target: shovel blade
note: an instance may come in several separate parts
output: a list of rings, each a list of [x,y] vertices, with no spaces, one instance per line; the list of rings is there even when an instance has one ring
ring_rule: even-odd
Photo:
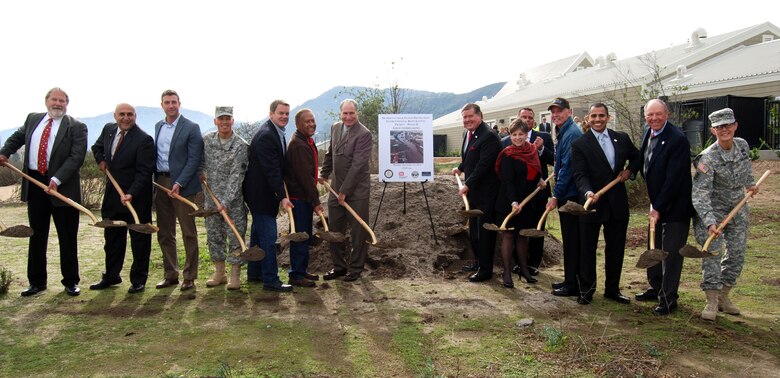
[[[337,243],[341,243],[346,239],[344,235],[340,233],[334,232],[321,232],[316,234],[319,238],[329,242]]]
[[[524,229],[519,231],[519,235],[532,238],[542,238],[549,234],[548,233],[548,232],[544,230],[532,229]]]
[[[238,256],[242,259],[246,261],[258,261],[262,260],[265,256],[265,252],[261,248],[257,246],[253,246],[248,248],[247,250],[241,252]]]
[[[679,250],[680,255],[689,258],[701,258],[714,256],[716,255],[707,251],[701,250],[694,246],[686,245]]]
[[[0,232],[0,236],[11,237],[16,237],[23,238],[33,236],[34,232],[30,227],[22,225],[16,225],[8,228]]]
[[[285,236],[288,240],[295,242],[302,242],[309,239],[309,235],[307,233],[303,232],[297,232],[295,233],[289,234]]]
[[[127,227],[127,223],[123,221],[113,220],[108,219],[104,219],[94,224],[95,227],[106,228],[110,228]]]
[[[644,269],[649,268],[656,265],[660,263],[668,256],[668,252],[662,250],[654,249],[644,251],[640,256],[636,264],[636,268]]]
[[[220,212],[215,209],[199,209],[188,214],[188,215],[196,217],[207,217],[215,215],[219,213]]]
[[[583,215],[596,212],[593,210],[587,210],[581,205],[573,201],[566,202],[566,204],[559,208],[559,212],[566,213],[574,215]]]
[[[127,228],[136,232],[147,234],[153,234],[159,231],[159,228],[150,224],[130,224],[129,226],[128,224]]]
[[[481,210],[477,209],[473,209],[469,210],[459,210],[458,213],[460,215],[467,218],[478,217],[485,215],[483,214],[485,213]]]

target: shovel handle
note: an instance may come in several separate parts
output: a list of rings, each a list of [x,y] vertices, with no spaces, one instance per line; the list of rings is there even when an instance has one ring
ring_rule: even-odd
[[[120,203],[122,198],[125,194],[125,193],[121,188],[118,183],[112,175],[108,169],[106,169],[105,172],[112,184],[119,194],[120,196]],[[123,204],[127,207],[133,217],[135,224],[140,224],[139,218],[132,204],[128,201]]]
[[[465,210],[468,211],[470,210],[470,205],[468,201],[467,196],[464,194],[461,195],[465,206]],[[459,174],[455,176],[457,180],[459,190],[460,189],[464,186],[462,182]]]
[[[619,183],[621,182],[621,180],[619,176],[618,176],[604,187],[597,192],[596,191],[595,196],[600,197],[613,187]],[[584,206],[584,209],[587,210],[592,201],[592,198],[588,198]]]
[[[654,217],[650,217],[649,222],[649,242],[650,250],[655,250],[655,236],[656,224],[656,220]]]
[[[722,231],[726,226],[748,201],[753,198],[753,193],[749,193],[733,208],[722,222],[718,225],[717,230]],[[710,234],[703,246],[703,250],[707,251],[712,241],[716,238],[716,234]],[[761,185],[766,178],[767,178],[771,171],[767,169],[764,173],[756,183],[755,186],[757,187]]]
[[[330,232],[329,229],[327,222],[324,215],[322,211],[320,211],[317,213],[320,217],[320,219],[323,226],[325,233]]]
[[[94,214],[89,210],[67,197],[60,193],[56,191],[49,191],[48,194],[56,197],[64,202],[80,211],[90,217],[95,225],[98,221]],[[48,186],[26,174],[8,162],[5,162],[4,165],[17,173],[32,183],[40,187],[44,191],[48,190]]]
[[[350,213],[361,225],[370,235],[372,240],[371,244],[376,246],[377,242],[376,236],[373,231],[365,222],[352,208],[345,200],[343,205]],[[326,187],[334,196],[338,197],[339,194],[326,182],[324,180],[321,184]]]
[[[225,221],[229,226],[233,232],[240,244],[243,252],[247,250],[247,248],[242,236],[239,233],[234,223],[227,213],[225,208],[223,207],[218,199],[210,188],[205,178],[201,180],[205,189],[216,205],[222,209],[220,213]]]
[[[545,220],[552,209],[550,208],[551,209],[546,209],[539,221],[537,226],[537,230],[541,231]]]
[[[291,208],[287,208],[285,209],[288,215],[290,226],[290,233],[291,235],[296,233],[295,224],[293,214]],[[289,193],[287,187],[286,182],[283,182],[284,189],[285,193],[285,197],[290,201]]]
[[[176,199],[186,204],[191,207],[196,211],[200,210],[199,209],[197,205],[182,196],[163,186],[153,181],[153,184],[158,188],[171,195]]]

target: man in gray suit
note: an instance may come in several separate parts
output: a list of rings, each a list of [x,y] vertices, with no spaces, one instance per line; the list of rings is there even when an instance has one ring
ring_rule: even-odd
[[[166,114],[165,118],[155,125],[155,143],[157,154],[155,177],[157,183],[192,201],[201,189],[198,171],[201,162],[204,145],[199,125],[185,118],[179,113],[180,103],[178,94],[172,90],[165,90],[161,97],[161,105]],[[180,290],[194,289],[194,281],[197,277],[199,252],[196,226],[194,217],[189,215],[191,208],[163,192],[156,191],[154,202],[156,208],[159,231],[157,235],[163,257],[164,279],[155,286],[159,289],[179,284],[179,271],[175,232],[177,218],[182,232],[185,251],[185,263],[183,269],[183,280]]]
[[[367,234],[358,221],[351,216],[342,205],[347,202],[364,221],[369,217],[370,180],[369,163],[371,157],[372,137],[370,131],[358,120],[357,104],[353,99],[346,99],[340,105],[340,121],[331,126],[331,141],[322,166],[320,182],[326,182],[332,176],[331,187],[340,194],[336,197],[331,193],[328,202],[330,231],[344,233],[349,222],[351,229],[351,238],[352,252],[348,257],[343,243],[330,243],[331,256],[334,267],[322,277],[329,280],[344,276],[344,281],[356,281],[360,276],[364,268],[367,251]]]
[[[47,283],[46,258],[50,221],[53,217],[59,240],[62,281],[68,295],[75,296],[80,295],[77,253],[77,238],[79,219],[79,211],[47,193],[56,191],[77,202],[81,202],[81,191],[79,170],[84,161],[87,147],[87,128],[85,124],[65,114],[69,103],[68,95],[61,88],[53,88],[45,95],[46,113],[30,113],[23,126],[10,136],[0,151],[0,164],[7,162],[9,156],[25,145],[26,151],[23,162],[23,171],[37,180],[49,185],[46,191],[23,180],[21,197],[22,201],[28,202],[28,217],[30,225],[34,232],[30,239],[28,250],[28,265],[27,272],[29,287],[20,294],[23,296],[32,296],[46,289]]]

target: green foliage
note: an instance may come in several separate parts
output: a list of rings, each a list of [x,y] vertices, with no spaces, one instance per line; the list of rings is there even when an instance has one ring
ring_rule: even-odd
[[[397,330],[394,332],[392,341],[395,348],[400,354],[407,367],[414,371],[421,372],[427,368],[426,359],[427,342],[426,337],[423,333],[421,322],[418,314],[411,310],[403,310],[400,315],[400,321]]]
[[[104,173],[100,171],[91,151],[88,151],[85,161],[80,170],[82,193],[82,205],[88,208],[98,208],[102,202],[106,183],[106,177]]]
[[[544,326],[542,330],[542,335],[545,339],[545,351],[551,352],[555,352],[560,351],[562,347],[566,344],[568,340],[568,336],[564,335],[562,330],[554,327],[548,326]]]
[[[3,294],[7,293],[9,288],[12,281],[12,274],[11,270],[3,266],[0,269],[0,294]]]
[[[640,174],[637,174],[635,180],[628,180],[625,182],[628,198],[629,207],[634,208],[645,208],[649,207],[649,199],[647,196],[647,191],[646,182]]]
[[[753,147],[749,152],[749,156],[752,162],[753,161],[758,160],[760,156],[760,151],[758,147]]]

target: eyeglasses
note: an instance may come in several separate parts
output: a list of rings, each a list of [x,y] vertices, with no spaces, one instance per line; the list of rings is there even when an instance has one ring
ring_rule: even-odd
[[[732,123],[728,124],[724,124],[716,126],[712,126],[712,128],[717,130],[724,129],[728,129],[726,130],[733,128],[735,125],[735,123]]]

